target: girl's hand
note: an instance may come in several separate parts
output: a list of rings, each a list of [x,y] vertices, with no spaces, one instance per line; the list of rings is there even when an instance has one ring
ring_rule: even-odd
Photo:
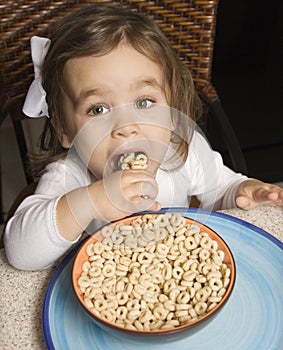
[[[153,175],[145,170],[125,170],[116,172],[110,176],[96,182],[89,186],[89,191],[93,205],[94,213],[96,219],[101,219],[107,221],[114,221],[136,212],[147,210],[160,210],[160,204],[154,200],[158,193],[158,185]]]
[[[279,206],[283,207],[283,188],[278,186],[262,182],[258,180],[245,180],[240,186],[236,199],[236,203],[238,207],[247,210],[252,209],[258,206],[263,205]]]

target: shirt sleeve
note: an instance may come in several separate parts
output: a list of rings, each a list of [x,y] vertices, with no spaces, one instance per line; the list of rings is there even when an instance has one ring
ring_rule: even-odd
[[[201,207],[205,209],[212,210],[227,209],[236,207],[236,203],[235,200],[239,185],[248,178],[240,173],[236,173],[223,164],[222,158],[220,154],[212,149],[207,141],[199,132],[195,132],[189,149],[188,159],[185,165],[190,176],[191,185],[190,194],[196,196],[201,203]]]
[[[26,198],[21,204],[14,215],[7,223],[4,235],[4,245],[7,258],[11,265],[19,269],[28,270],[34,270],[47,268],[51,265],[69,249],[80,237],[76,241],[72,242],[65,240],[59,233],[56,224],[56,207],[59,200],[66,191],[65,181],[66,175],[66,168],[63,160],[49,165],[41,179],[34,194]],[[69,175],[69,186],[73,189],[81,185],[77,180],[75,175],[71,178]],[[71,173],[78,175],[78,170],[74,166]],[[70,184],[71,180],[74,183]]]

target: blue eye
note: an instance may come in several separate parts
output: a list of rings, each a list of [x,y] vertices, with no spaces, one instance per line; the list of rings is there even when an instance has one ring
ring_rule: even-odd
[[[98,105],[95,105],[90,108],[88,113],[95,116],[98,116],[109,112],[110,109],[107,107],[101,104],[96,104]]]
[[[135,104],[136,108],[141,109],[147,109],[151,107],[154,103],[154,101],[153,101],[148,98],[141,98],[143,99],[139,99]]]

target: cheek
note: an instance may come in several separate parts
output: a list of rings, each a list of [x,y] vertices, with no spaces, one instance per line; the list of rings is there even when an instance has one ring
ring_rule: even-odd
[[[171,138],[171,131],[167,129],[158,127],[151,127],[149,131],[148,129],[147,136],[147,140],[149,141],[150,149],[149,156],[151,160],[152,165],[152,169],[147,169],[151,172],[155,173],[158,167],[163,163],[164,159],[169,147]]]
[[[95,177],[99,179],[102,178],[105,173],[108,159],[107,154],[107,142],[103,142],[98,143],[91,154],[89,158],[88,164],[88,168]]]
[[[148,139],[158,140],[163,143],[168,144],[169,144],[171,137],[171,130],[167,128],[163,127],[153,126],[149,126],[148,126],[146,131],[145,129],[145,134],[146,134]]]
[[[103,132],[98,128],[96,124],[92,122],[88,122],[80,128],[76,135],[74,139],[73,144],[81,159],[91,172],[96,176],[101,173],[101,168],[103,168],[103,162],[105,162],[105,156],[107,149],[107,137],[105,137]]]

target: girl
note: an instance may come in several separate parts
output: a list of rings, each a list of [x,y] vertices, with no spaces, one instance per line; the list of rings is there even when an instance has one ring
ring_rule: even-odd
[[[42,138],[43,149],[35,167],[41,176],[35,194],[25,199],[7,225],[4,240],[6,254],[11,264],[20,269],[38,269],[48,267],[74,244],[85,230],[91,232],[104,221],[116,220],[138,211],[159,209],[168,206],[188,206],[190,196],[197,196],[203,208],[215,210],[237,206],[247,210],[261,204],[283,205],[283,189],[235,173],[223,165],[220,155],[212,151],[200,132],[193,130],[193,121],[197,120],[200,109],[190,73],[180,61],[159,28],[150,19],[118,7],[94,4],[62,19],[54,29],[51,40],[36,37],[32,39],[32,54],[35,67],[35,79],[28,93],[24,108],[26,114],[33,117],[47,115],[48,119]],[[143,158],[143,169],[135,168],[128,162],[125,169],[119,165],[128,157],[134,157],[134,164]]]

